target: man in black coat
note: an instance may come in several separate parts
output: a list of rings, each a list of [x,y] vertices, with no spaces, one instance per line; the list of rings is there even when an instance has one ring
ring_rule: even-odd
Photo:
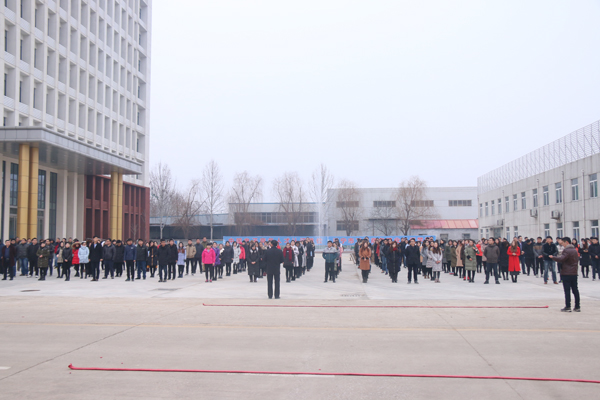
[[[167,282],[167,268],[169,263],[170,257],[170,247],[166,245],[165,239],[161,239],[160,245],[157,251],[157,256],[159,268],[159,282]]]
[[[195,258],[199,269],[199,273],[201,274],[205,271],[204,270],[202,262],[202,252],[204,251],[204,247],[200,241],[200,239],[196,239],[196,245],[195,243],[196,251]]]
[[[99,240],[98,236],[94,236],[92,244],[90,245],[89,254],[89,258],[91,266],[92,276],[92,281],[98,281],[100,273],[100,261],[102,260],[103,252],[102,245]]]
[[[280,267],[284,260],[283,254],[282,250],[277,247],[278,243],[276,240],[272,240],[272,246],[265,253],[265,260],[267,271],[268,293],[269,300],[273,298],[273,283],[274,281],[275,289],[274,294],[276,299],[280,299]]]
[[[178,259],[178,250],[177,245],[175,245],[174,239],[170,239],[168,247],[169,247],[169,252],[168,275],[168,279],[173,280],[176,278],[176,267]]]
[[[31,244],[27,248],[26,252],[29,265],[30,277],[33,275],[35,271],[35,276],[38,276],[38,272],[37,261],[38,260],[37,251],[40,247],[36,238],[33,238]]]
[[[420,256],[420,252],[419,247],[415,245],[415,239],[410,239],[409,245],[404,251],[406,258],[406,264],[408,268],[408,283],[411,284],[411,275],[414,275],[414,283],[418,285],[417,272],[421,265]]]

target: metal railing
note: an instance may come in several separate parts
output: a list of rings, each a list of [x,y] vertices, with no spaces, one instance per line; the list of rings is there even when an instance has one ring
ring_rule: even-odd
[[[521,157],[513,161],[483,175],[478,178],[478,195],[515,182],[550,170],[595,154],[600,153],[600,121],[596,121]]]

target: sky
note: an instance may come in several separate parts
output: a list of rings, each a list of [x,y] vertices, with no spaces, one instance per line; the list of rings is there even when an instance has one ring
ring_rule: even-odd
[[[337,180],[349,179],[361,187],[395,187],[403,180],[417,174],[431,186],[476,186],[477,177],[549,142],[600,119],[600,2],[596,0],[500,0],[496,1],[308,0],[297,1],[265,0],[245,1],[219,0],[153,0],[150,145],[150,167],[167,162],[181,187],[200,177],[205,164],[213,158],[219,163],[226,188],[230,186],[235,173],[245,171],[264,178],[264,200],[272,199],[272,181],[286,172],[296,171],[306,182],[320,163],[325,163]]]

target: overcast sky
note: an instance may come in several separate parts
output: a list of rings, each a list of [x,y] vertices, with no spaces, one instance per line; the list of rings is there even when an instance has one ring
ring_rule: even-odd
[[[265,198],[270,199],[273,179],[286,171],[298,171],[306,180],[321,161],[327,164],[337,179],[348,178],[363,187],[392,187],[412,175],[419,175],[431,186],[476,186],[476,177],[600,118],[600,2],[596,0],[483,1],[319,0],[286,1],[276,0],[233,1],[227,0],[153,0],[151,124],[150,148],[151,168],[160,161],[168,163],[181,185],[201,175],[201,170],[211,157],[219,162],[227,188],[236,172],[247,171],[265,178]]]

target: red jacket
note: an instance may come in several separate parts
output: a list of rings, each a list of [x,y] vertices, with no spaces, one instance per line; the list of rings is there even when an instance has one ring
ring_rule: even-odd
[[[283,250],[284,262],[286,261],[289,262],[293,262],[294,260],[294,253],[292,248],[285,247]]]
[[[205,264],[211,264],[211,265],[215,263],[216,255],[213,249],[211,248],[207,248],[203,251],[202,256],[202,263]]]
[[[509,256],[509,271],[512,272],[517,271],[521,271],[520,264],[519,255],[520,257],[521,251],[519,247],[517,247],[514,257],[513,254],[511,247],[509,246],[507,253]]]

